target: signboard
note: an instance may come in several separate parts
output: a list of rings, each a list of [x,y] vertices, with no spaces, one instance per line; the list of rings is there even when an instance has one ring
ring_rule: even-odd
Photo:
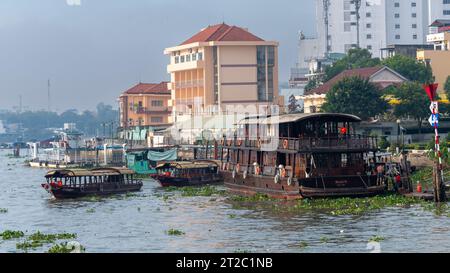
[[[431,101],[430,109],[431,113],[439,113],[438,108],[438,103],[437,101],[433,101],[432,103]]]
[[[438,114],[432,114],[428,120],[431,126],[436,126],[434,125],[438,126],[439,123]]]

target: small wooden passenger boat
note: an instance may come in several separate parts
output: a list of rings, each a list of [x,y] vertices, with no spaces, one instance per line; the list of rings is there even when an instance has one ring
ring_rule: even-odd
[[[58,199],[75,198],[93,195],[106,195],[124,193],[138,191],[141,189],[143,184],[141,180],[134,179],[135,172],[126,168],[100,168],[102,169],[84,170],[77,170],[63,169],[49,171],[45,176],[47,181],[46,183],[42,184],[42,187]]]
[[[188,161],[184,162],[171,162],[159,164],[156,168],[157,174],[151,176],[160,183],[162,187],[169,187],[173,186],[177,187],[192,186],[198,186],[223,182],[223,176],[219,172],[219,165],[213,161],[195,161],[191,162]]]

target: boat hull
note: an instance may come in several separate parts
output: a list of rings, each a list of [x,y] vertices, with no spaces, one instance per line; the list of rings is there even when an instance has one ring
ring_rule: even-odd
[[[223,172],[225,180],[225,185],[231,193],[249,196],[259,194],[263,194],[272,198],[292,200],[306,198],[346,197],[368,197],[385,193],[385,185],[376,185],[376,176],[353,176],[329,177],[306,179],[294,180],[289,186],[287,178],[281,178],[277,184],[273,177],[249,175],[244,179],[242,174],[238,174],[233,178],[232,172]]]
[[[220,174],[214,174],[214,175],[195,178],[172,177],[164,176],[152,176],[152,178],[156,180],[163,187],[179,187],[194,186],[198,186],[223,183],[223,176]]]
[[[135,192],[140,191],[142,187],[142,183],[137,183],[135,184],[109,184],[111,185],[101,184],[92,186],[82,187],[50,187],[46,190],[50,193],[57,199],[72,199],[85,197],[92,196],[104,196],[116,194],[122,194],[130,192]],[[43,185],[44,189],[46,187]]]

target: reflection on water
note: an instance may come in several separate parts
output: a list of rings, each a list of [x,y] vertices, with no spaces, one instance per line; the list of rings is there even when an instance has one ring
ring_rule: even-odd
[[[20,230],[29,233],[40,231],[46,233],[77,233],[79,242],[90,252],[233,252],[239,250],[254,252],[367,252],[367,242],[374,236],[385,237],[380,246],[383,252],[450,252],[450,219],[446,216],[437,216],[420,208],[395,208],[369,213],[363,216],[333,216],[311,212],[299,214],[286,213],[258,208],[237,208],[224,197],[183,197],[177,192],[165,192],[153,181],[146,181],[142,191],[136,194],[115,196],[106,198],[88,198],[81,200],[53,200],[41,187],[45,170],[23,167],[23,159],[10,158],[6,156],[9,151],[0,151],[0,207],[9,210],[5,213],[0,213],[0,232],[7,229]],[[0,252],[16,252],[16,241],[0,241]],[[173,227],[186,233],[182,236],[170,236],[165,232]],[[47,251],[46,247],[36,251]]]

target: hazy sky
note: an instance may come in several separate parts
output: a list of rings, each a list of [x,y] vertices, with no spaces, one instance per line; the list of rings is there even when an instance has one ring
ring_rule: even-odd
[[[313,0],[123,0],[81,0],[81,6],[71,6],[66,3],[76,0],[0,0],[0,109],[9,109],[19,104],[19,94],[23,99],[23,106],[33,110],[47,108],[47,79],[51,78],[52,110],[60,111],[71,108],[86,109],[94,109],[97,103],[102,102],[117,105],[116,99],[121,92],[140,81],[145,82],[158,82],[169,79],[166,69],[168,57],[162,54],[164,48],[177,45],[206,26],[224,21],[228,24],[246,27],[255,34],[266,40],[275,40],[280,42],[280,81],[287,81],[289,74],[289,69],[296,63],[298,31],[302,29],[308,34],[314,34],[314,9]]]

